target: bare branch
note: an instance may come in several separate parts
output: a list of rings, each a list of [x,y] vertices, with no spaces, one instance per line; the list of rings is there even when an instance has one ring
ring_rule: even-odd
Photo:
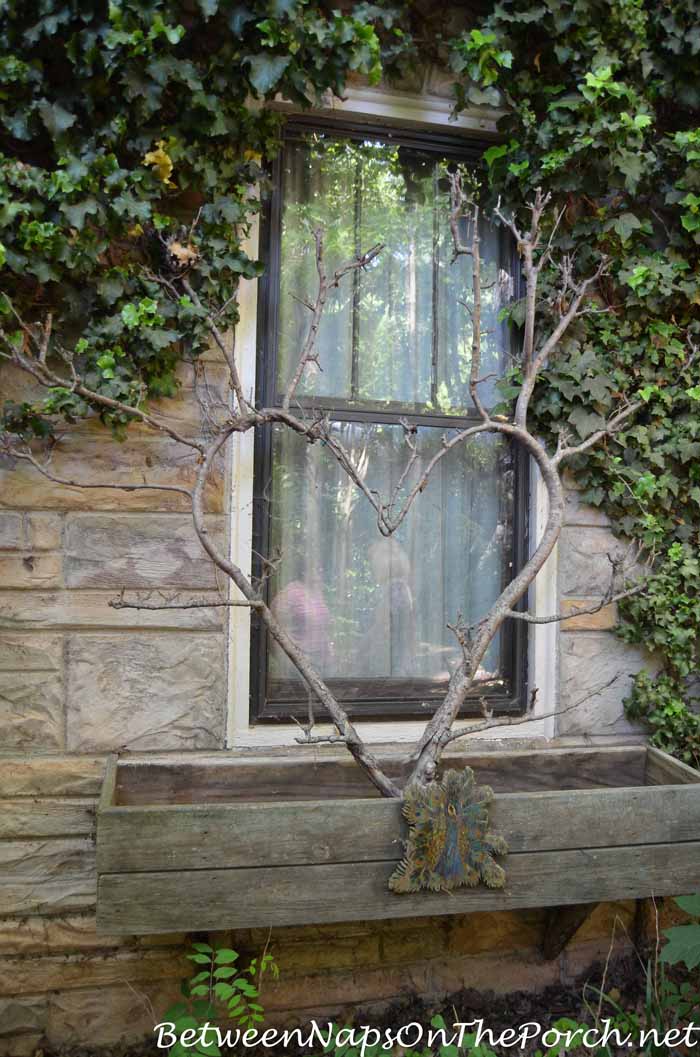
[[[557,451],[553,461],[558,466],[566,459],[584,452],[597,444],[606,437],[611,436],[633,415],[640,409],[642,403],[636,402],[628,405],[612,417],[604,428],[595,432],[578,445],[563,447]]]
[[[38,340],[30,328],[22,322],[22,329],[28,334],[37,354],[36,358],[22,352],[8,342],[12,351],[12,362],[33,377],[45,388],[61,387],[74,392],[92,405],[123,413],[129,417],[140,421],[154,429],[167,435],[177,442],[201,452],[204,448],[199,442],[184,436],[153,414],[145,412],[140,408],[115,399],[90,389],[78,378],[70,356],[63,355],[71,367],[72,379],[68,380],[52,371],[45,362],[47,353],[48,343],[47,333],[51,334],[50,316],[41,328],[42,338]],[[21,319],[13,308],[16,318]]]
[[[215,601],[196,601],[164,603],[130,602],[120,597],[109,601],[110,607],[117,610],[143,610],[154,611],[184,609],[215,608],[224,607],[260,608],[263,604],[262,600],[248,599],[225,600]]]
[[[383,244],[377,244],[365,253],[360,255],[352,261],[336,269],[330,279],[325,271],[323,230],[318,227],[314,232],[315,249],[318,284],[316,299],[313,305],[306,300],[302,301],[312,314],[308,331],[294,372],[289,382],[282,401],[283,410],[288,411],[292,400],[305,371],[309,363],[318,362],[318,354],[316,350],[316,343],[322,316],[330,293],[338,287],[343,277],[351,272],[363,269],[375,259],[383,248]]]
[[[118,483],[106,481],[90,482],[79,481],[62,477],[51,472],[46,465],[41,463],[28,451],[21,451],[6,443],[2,447],[2,452],[12,458],[30,463],[38,472],[51,481],[62,485],[84,489],[108,489],[132,492],[146,490],[179,493],[191,499],[193,494],[184,487],[172,485],[163,485],[144,483]]]
[[[541,617],[525,612],[511,610],[506,614],[508,618],[521,620],[535,625],[566,621],[578,616],[596,614],[607,606],[611,605],[640,593],[646,586],[646,580],[633,587],[617,593],[609,597],[603,597],[596,603],[590,606],[576,608],[566,613],[559,613]]]
[[[271,635],[297,668],[310,690],[329,713],[332,721],[346,741],[347,748],[362,767],[375,786],[387,797],[397,797],[401,795],[398,786],[382,772],[379,762],[366,747],[344,709],[336,699],[307,656],[281,625],[267,605],[263,604],[257,610]],[[195,529],[202,545],[217,567],[227,574],[245,599],[258,601],[254,588],[241,569],[221,552],[211,539],[204,513],[204,493],[209,473],[219,452],[229,439],[231,433],[223,433],[209,447],[199,469],[192,499],[193,520]]]

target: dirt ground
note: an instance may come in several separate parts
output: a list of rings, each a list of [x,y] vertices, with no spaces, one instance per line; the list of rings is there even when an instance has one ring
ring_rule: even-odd
[[[359,1007],[353,1019],[355,1024],[395,1030],[414,1021],[427,1025],[436,1013],[441,1013],[448,1025],[456,1021],[465,1022],[483,1019],[484,1025],[497,1034],[509,1028],[534,1021],[546,1028],[562,1017],[592,1026],[597,996],[590,990],[600,986],[604,976],[604,991],[612,994],[621,1007],[629,1011],[643,1006],[646,984],[641,959],[633,954],[610,963],[604,973],[603,966],[596,967],[573,984],[551,986],[539,993],[519,992],[503,995],[469,989],[447,996],[444,1000],[427,1002],[415,995],[393,1002],[381,1013],[366,1013]],[[36,1057],[157,1057],[162,1057],[167,1051],[158,1049],[151,1039],[139,1045],[120,1045],[99,1049],[64,1047],[37,1051]],[[533,1055],[539,1046],[534,1041],[523,1049],[519,1045],[496,1050],[503,1054]],[[266,1052],[279,1057],[311,1057],[308,1050],[285,1051],[277,1048]],[[601,1017],[612,1016],[610,1007],[603,1006]],[[618,1051],[634,1057],[634,1047]],[[668,1049],[668,1054],[676,1054],[682,1051]],[[585,989],[588,997],[588,1007],[583,997]],[[228,1053],[253,1051],[227,1051]]]

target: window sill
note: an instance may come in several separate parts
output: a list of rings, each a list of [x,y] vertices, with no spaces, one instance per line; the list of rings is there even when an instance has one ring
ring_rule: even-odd
[[[286,747],[300,747],[296,740],[300,735],[299,727],[291,724],[248,726],[232,729],[229,738],[229,748]],[[417,741],[425,728],[426,719],[393,723],[389,721],[368,723],[358,722],[354,724],[364,742],[369,745],[378,746],[406,745]],[[529,722],[515,725],[489,728],[472,734],[467,740],[485,741],[535,738],[542,741],[548,737],[544,719],[535,717]],[[317,724],[313,733],[317,736],[336,734],[335,728],[327,724]],[[454,730],[468,729],[469,723],[455,725]]]

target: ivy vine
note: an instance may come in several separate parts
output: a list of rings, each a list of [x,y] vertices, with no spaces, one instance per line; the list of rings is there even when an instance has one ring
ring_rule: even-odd
[[[693,710],[689,683],[698,669],[700,493],[700,13],[700,0],[506,0],[483,3],[466,28],[419,31],[422,15],[413,2],[344,4],[339,11],[317,0],[115,0],[110,4],[76,0],[0,0],[0,322],[9,341],[23,342],[12,308],[31,320],[52,311],[61,337],[91,389],[135,408],[151,397],[175,394],[179,361],[198,357],[206,342],[201,310],[186,296],[174,304],[149,277],[155,265],[177,271],[194,264],[201,299],[226,304],[221,327],[236,323],[239,279],[259,274],[260,265],[244,252],[244,239],[265,191],[266,164],[278,145],[281,117],[260,104],[280,93],[301,106],[314,106],[328,89],[341,96],[349,76],[359,74],[374,82],[436,52],[456,75],[456,110],[479,103],[501,107],[503,140],[486,151],[490,189],[518,209],[541,184],[565,210],[555,241],[586,272],[603,252],[613,263],[599,294],[601,312],[588,314],[543,377],[532,406],[540,429],[554,435],[563,428],[584,439],[623,396],[641,393],[645,411],[603,448],[591,450],[574,469],[587,501],[607,511],[616,530],[655,551],[655,568],[647,591],[623,604],[621,636],[654,647],[661,670],[638,675],[627,703],[629,714],[651,723],[653,741],[691,763],[700,764],[700,721]],[[96,411],[69,389],[56,388],[44,401],[5,402],[1,428],[28,438],[49,436],[56,418],[71,421]],[[104,422],[122,436],[131,416],[101,409]]]
[[[539,185],[551,190],[555,204],[566,209],[554,241],[585,270],[603,253],[611,259],[610,279],[599,289],[601,311],[584,317],[560,358],[546,370],[532,405],[540,429],[554,436],[563,428],[582,438],[599,428],[613,405],[626,396],[641,395],[645,407],[628,428],[579,459],[575,472],[585,500],[606,511],[616,531],[640,543],[655,555],[654,572],[644,593],[622,603],[619,635],[654,650],[660,668],[638,674],[626,703],[628,714],[650,724],[653,743],[700,767],[700,719],[694,710],[693,681],[698,674],[700,613],[700,109],[700,4],[695,0],[544,0],[501,0],[480,24],[451,40],[451,67],[463,77],[458,88],[458,106],[484,102],[503,107],[503,141],[486,151],[491,189],[518,208]]]

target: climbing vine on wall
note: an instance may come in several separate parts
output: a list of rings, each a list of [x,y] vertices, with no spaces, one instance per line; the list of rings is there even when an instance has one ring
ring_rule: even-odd
[[[541,184],[566,211],[556,234],[557,249],[575,254],[577,268],[589,273],[602,252],[612,258],[611,272],[598,291],[598,312],[585,316],[539,385],[533,408],[541,430],[584,437],[599,427],[621,396],[641,394],[645,407],[628,428],[581,458],[575,472],[587,500],[607,511],[617,529],[655,552],[655,573],[647,591],[624,604],[620,632],[628,641],[652,644],[663,668],[637,677],[628,702],[629,713],[651,723],[657,743],[695,764],[700,763],[700,721],[689,706],[689,681],[698,668],[700,489],[700,17],[699,0],[504,0],[469,8],[467,29],[437,28],[432,14],[404,1],[332,6],[316,0],[120,0],[111,4],[73,0],[0,0],[0,253],[3,331],[16,344],[27,340],[12,311],[30,320],[49,314],[90,388],[130,406],[176,391],[178,361],[196,358],[206,343],[201,311],[187,296],[173,302],[149,275],[193,267],[202,300],[227,305],[219,321],[222,329],[236,322],[236,285],[261,269],[245,252],[242,243],[265,188],[266,162],[275,151],[281,118],[261,105],[279,93],[298,104],[312,106],[328,88],[339,95],[353,73],[375,81],[426,57],[448,62],[457,77],[456,107],[485,103],[503,108],[503,140],[486,151],[490,190],[518,208]],[[69,388],[57,388],[40,401],[22,397],[4,402],[3,428],[27,438],[49,436],[56,419],[74,420],[94,411]],[[121,436],[130,416],[100,408],[101,419]]]
[[[174,304],[148,275],[155,264],[177,272],[194,264],[200,299],[228,305],[219,322],[223,329],[236,321],[235,291],[241,276],[254,276],[261,268],[241,248],[265,178],[264,161],[275,149],[281,117],[260,105],[278,92],[300,105],[313,105],[327,89],[341,95],[349,73],[362,73],[375,82],[382,66],[410,44],[388,6],[360,4],[343,14],[311,0],[255,0],[234,4],[208,0],[122,0],[109,4],[59,0],[5,0],[0,5],[0,249],[5,329],[17,343],[24,340],[21,329],[12,330],[12,305],[30,321],[54,309],[56,325],[91,389],[134,407],[145,398],[174,394],[179,357],[197,357],[205,339],[200,310],[185,296]],[[71,390],[58,388],[40,405],[22,401],[5,405],[5,424],[22,435],[46,434],[51,413],[72,420],[91,411]],[[99,412],[117,432],[124,431],[129,415]]]
[[[693,677],[698,673],[700,613],[700,127],[700,4],[695,0],[502,0],[482,21],[451,40],[451,65],[460,76],[459,106],[487,102],[504,108],[503,141],[486,151],[491,191],[518,206],[540,185],[552,191],[553,203],[566,209],[555,238],[559,251],[573,254],[583,270],[602,253],[612,259],[610,277],[599,289],[598,308],[580,322],[564,352],[543,376],[533,406],[540,428],[554,435],[563,428],[582,438],[596,430],[615,401],[639,393],[645,406],[626,430],[580,459],[574,471],[587,501],[607,511],[616,530],[655,553],[655,572],[646,591],[622,605],[621,637],[654,649],[662,670],[640,673],[627,700],[628,715],[648,721],[656,744],[700,766],[700,720],[692,709]]]

